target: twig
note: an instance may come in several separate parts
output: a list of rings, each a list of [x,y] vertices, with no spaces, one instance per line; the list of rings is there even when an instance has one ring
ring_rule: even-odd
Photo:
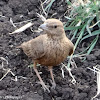
[[[83,59],[81,58],[88,55],[86,54],[83,54],[79,55],[73,55],[72,58],[78,58]]]
[[[50,17],[51,18],[56,15],[57,15],[57,13],[53,13]]]
[[[29,79],[27,77],[19,76],[18,77],[18,78]]]
[[[71,63],[71,64],[73,68],[77,68],[77,66],[74,60],[75,59],[70,59],[72,60]]]
[[[64,69],[63,71],[64,66],[61,66],[62,76],[64,79]]]
[[[93,25],[88,28],[92,28],[97,25],[100,21],[100,20],[98,21]]]
[[[38,12],[37,15],[44,23],[46,20],[46,19],[42,14],[41,16]]]
[[[75,84],[76,82],[76,81],[73,75],[72,75],[70,67],[69,68],[62,63],[61,62],[62,66],[64,66],[66,68],[69,73],[69,75],[70,75],[72,79],[72,83]]]
[[[100,93],[100,69],[96,68],[98,66],[100,66],[100,65],[93,66],[93,69],[92,69],[88,67],[88,69],[89,69],[97,73],[97,92],[95,96],[90,99],[92,100],[97,97]]]
[[[16,25],[16,24],[20,24],[33,21],[35,19],[29,19],[31,20],[22,21],[17,23],[13,23]]]
[[[44,9],[42,1],[40,0],[41,4],[41,9],[42,7],[43,12],[47,18],[47,14]]]
[[[43,3],[43,4],[48,3],[52,0],[45,0]]]
[[[33,25],[35,23],[30,22],[20,28],[11,33],[8,34],[13,34],[22,32]]]
[[[93,69],[89,67],[86,67],[89,69],[93,71],[95,75],[95,73],[100,73],[100,69],[96,68],[98,65],[94,66],[93,65]]]
[[[10,71],[11,70],[10,68],[0,80],[1,82],[3,80]]]
[[[10,20],[10,21],[14,28],[15,27],[17,26],[13,23],[12,18],[10,18]]]
[[[10,80],[16,81],[14,82],[18,81],[18,79],[16,75],[15,78],[15,79],[10,78],[12,79]]]
[[[30,28],[31,31],[34,35],[34,32],[31,26]]]
[[[7,61],[4,57],[0,57],[0,59],[6,61],[6,62],[8,66],[8,59]]]
[[[0,80],[0,81],[4,79],[9,72],[14,76],[16,81],[17,81],[17,76],[15,76],[15,74],[10,70],[12,69],[6,69],[5,70],[4,65],[2,60],[2,69],[5,71],[7,71],[4,75]],[[4,57],[0,57],[0,59],[6,61],[7,65],[8,63],[8,59],[7,61]]]
[[[10,70],[10,73],[14,76],[16,75]]]

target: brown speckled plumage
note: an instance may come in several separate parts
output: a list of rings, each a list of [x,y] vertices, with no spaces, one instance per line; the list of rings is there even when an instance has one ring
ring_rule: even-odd
[[[29,57],[31,57],[35,64],[36,65],[37,63],[45,66],[48,66],[50,70],[52,67],[50,66],[54,66],[59,64],[65,60],[67,56],[70,56],[73,52],[74,46],[72,42],[66,37],[63,26],[62,22],[56,19],[49,19],[45,21],[44,24],[43,24],[39,27],[42,28],[45,34],[38,36],[38,37],[27,42],[23,42],[25,43],[21,44],[21,47],[26,55]],[[48,90],[44,83],[42,83],[41,78],[40,80],[41,82],[43,87]],[[52,76],[53,83],[55,83],[53,78]],[[37,75],[39,79],[40,78],[41,77]],[[35,70],[37,70],[35,65]],[[52,72],[51,73],[52,75]]]

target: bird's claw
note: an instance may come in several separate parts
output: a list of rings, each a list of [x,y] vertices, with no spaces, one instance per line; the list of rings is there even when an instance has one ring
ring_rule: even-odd
[[[52,82],[52,87],[51,88],[55,89],[56,85],[55,81],[53,84]]]
[[[52,87],[50,88],[55,89],[56,85],[56,83],[54,81],[53,83],[51,79],[50,81],[52,85]]]
[[[47,90],[50,94],[50,91],[48,87],[46,86],[44,82],[36,82],[40,84],[41,84],[44,91],[46,91]]]
[[[43,83],[45,82],[41,82],[41,84],[45,92],[47,90],[49,92],[50,92],[49,88]]]

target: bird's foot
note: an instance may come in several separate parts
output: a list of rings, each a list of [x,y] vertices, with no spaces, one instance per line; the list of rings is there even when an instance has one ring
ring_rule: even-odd
[[[50,92],[49,88],[46,86],[44,82],[41,82],[41,84],[45,92],[47,90],[49,92]]]
[[[47,90],[50,94],[50,91],[48,87],[46,86],[44,82],[37,82],[42,85],[43,90],[46,91]]]
[[[56,83],[54,81],[53,83],[51,79],[50,81],[52,85],[51,89],[52,88],[55,89],[56,85]]]
[[[56,85],[56,83],[54,82],[52,82],[52,87],[51,88],[55,89]]]

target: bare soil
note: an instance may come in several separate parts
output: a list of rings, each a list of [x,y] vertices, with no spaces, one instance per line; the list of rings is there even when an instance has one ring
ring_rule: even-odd
[[[4,61],[0,59],[0,79],[6,73],[1,66],[3,61],[4,65],[3,66],[5,69],[10,68],[13,73],[17,76],[17,81],[14,81],[15,77],[10,73],[1,81],[0,82],[0,100],[89,100],[95,95],[97,90],[96,81],[96,76],[93,72],[88,69],[88,67],[92,67],[96,65],[100,65],[100,38],[99,40],[95,47],[90,55],[86,56],[86,60],[83,62],[78,58],[74,58],[75,62],[76,62],[77,68],[72,68],[72,73],[74,76],[77,82],[76,84],[72,84],[71,81],[72,80],[65,68],[65,76],[63,79],[61,72],[61,65],[55,66],[53,72],[54,70],[54,74],[55,80],[57,85],[55,90],[50,88],[51,87],[50,78],[51,80],[50,75],[46,67],[38,67],[38,71],[42,72],[41,76],[46,84],[49,86],[50,92],[51,93],[45,92],[44,92],[40,85],[36,83],[39,81],[32,67],[27,67],[32,64],[32,61],[20,50],[16,48],[18,46],[25,41],[27,41],[40,35],[34,32],[34,35],[33,32],[29,29],[28,29],[23,32],[19,34],[9,35],[9,33],[14,31],[16,28],[13,27],[10,21],[10,17],[14,21],[12,22],[17,23],[28,20],[33,19],[34,24],[32,28],[35,31],[42,22],[38,17],[37,18],[36,12],[40,13],[42,12],[41,8],[41,4],[39,0],[0,0],[0,16],[3,15],[0,18],[0,57],[2,57],[8,60],[8,64]],[[64,0],[56,0],[53,4],[48,15],[49,19],[54,13],[58,13],[52,17],[54,18],[61,18],[63,22],[64,22],[68,21],[63,17],[64,11],[65,13],[67,9],[67,5]],[[88,41],[90,40],[91,42],[91,38],[82,42],[75,52],[75,55],[83,50],[89,45]],[[15,24],[20,27],[23,24]],[[66,35],[70,38],[70,37],[66,31]],[[67,61],[64,61],[65,65],[67,65]]]

